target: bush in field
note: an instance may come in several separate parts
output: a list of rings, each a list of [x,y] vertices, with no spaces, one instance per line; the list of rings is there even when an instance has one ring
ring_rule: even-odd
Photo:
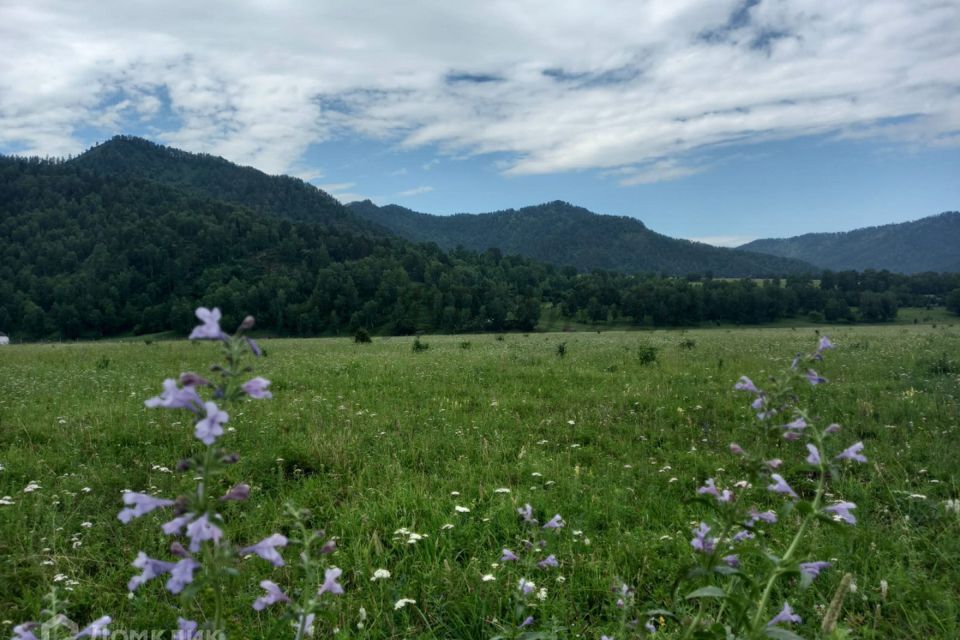
[[[421,341],[419,336],[416,336],[412,345],[412,352],[417,353],[422,352],[428,350],[430,346],[428,343]]]
[[[363,327],[357,329],[354,335],[354,342],[358,344],[367,344],[373,342],[369,332]]]
[[[658,349],[652,345],[646,344],[641,344],[637,350],[637,357],[641,365],[649,365],[657,362],[658,354]]]

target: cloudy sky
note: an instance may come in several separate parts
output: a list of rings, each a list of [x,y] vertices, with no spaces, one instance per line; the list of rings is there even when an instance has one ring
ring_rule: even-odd
[[[601,212],[636,216],[659,232],[729,245],[750,239],[903,221],[960,207],[960,0],[609,0],[487,0],[483,2],[354,0],[96,1],[0,0],[0,153],[72,155],[117,133],[131,133],[192,151],[213,153],[273,173],[297,174],[347,202],[362,197],[433,213],[493,210],[561,199]]]

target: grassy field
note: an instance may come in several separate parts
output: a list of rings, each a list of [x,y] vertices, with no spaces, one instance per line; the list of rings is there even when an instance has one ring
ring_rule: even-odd
[[[741,374],[760,382],[816,343],[813,328],[789,328],[422,337],[429,349],[415,354],[409,338],[385,338],[360,346],[347,339],[269,340],[257,372],[273,382],[274,399],[234,408],[223,444],[242,455],[222,484],[251,483],[250,501],[224,507],[232,538],[254,541],[287,527],[282,505],[289,500],[312,511],[313,524],[339,539],[332,562],[342,568],[345,591],[318,630],[318,636],[357,637],[490,638],[512,611],[518,568],[497,563],[503,547],[517,548],[525,536],[515,508],[529,502],[542,522],[559,512],[568,526],[548,538],[560,567],[529,576],[548,591],[537,605],[538,628],[564,627],[566,637],[597,638],[613,629],[618,615],[609,587],[621,580],[635,586],[640,604],[675,607],[675,581],[691,558],[690,532],[705,510],[691,498],[707,476],[729,486],[741,478],[727,444],[737,440],[746,450],[770,447],[744,397],[731,389]],[[155,580],[128,598],[126,588],[138,550],[163,559],[168,541],[156,527],[166,519],[155,512],[124,526],[117,519],[123,489],[173,496],[191,487],[191,475],[172,472],[178,460],[200,449],[189,413],[146,409],[142,400],[159,393],[162,380],[187,370],[203,371],[219,352],[212,344],[180,342],[11,346],[0,351],[0,497],[0,553],[0,638],[11,634],[12,625],[38,617],[43,595],[56,583],[70,602],[70,617],[85,621],[110,613],[123,629],[161,629],[175,626],[180,601]],[[960,326],[941,323],[829,328],[836,346],[819,371],[830,380],[803,399],[815,415],[844,426],[844,441],[864,440],[870,464],[847,468],[834,485],[834,496],[859,504],[857,527],[818,527],[803,545],[817,558],[835,562],[806,592],[784,585],[803,620],[796,632],[816,638],[821,613],[845,571],[855,576],[856,591],[847,598],[842,621],[862,638],[960,638],[960,515],[945,506],[960,497]],[[263,577],[283,585],[290,572],[251,558],[236,579],[228,611],[233,638],[292,637],[276,611],[252,611]],[[783,442],[784,475],[801,492],[812,483],[799,453]],[[400,527],[426,535],[414,545],[394,533]],[[789,518],[767,532],[774,540],[789,535]],[[646,345],[657,348],[657,362],[645,364],[638,355]],[[370,581],[377,568],[389,569],[390,579]],[[669,638],[676,630],[669,619],[660,633]],[[417,603],[394,609],[402,597]]]

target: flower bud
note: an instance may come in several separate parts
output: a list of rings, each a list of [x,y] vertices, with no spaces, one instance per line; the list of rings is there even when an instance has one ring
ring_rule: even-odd
[[[180,383],[184,386],[206,386],[211,383],[206,379],[193,372],[183,372],[180,377]]]
[[[249,497],[250,491],[250,486],[243,483],[239,483],[230,489],[225,495],[220,498],[221,501],[244,501]]]
[[[253,328],[255,324],[255,318],[251,315],[247,315],[239,326],[238,331],[247,331]]]

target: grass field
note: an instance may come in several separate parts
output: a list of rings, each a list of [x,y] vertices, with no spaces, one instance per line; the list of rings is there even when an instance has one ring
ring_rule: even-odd
[[[273,401],[249,401],[233,412],[223,444],[242,455],[222,483],[249,482],[253,489],[250,501],[224,507],[232,538],[253,541],[287,528],[283,506],[288,500],[311,510],[314,525],[339,539],[332,562],[342,569],[345,591],[318,630],[318,636],[357,637],[490,638],[510,615],[518,568],[497,563],[502,547],[517,547],[525,534],[515,508],[530,503],[542,521],[559,512],[568,525],[549,538],[560,567],[530,576],[548,592],[536,605],[539,628],[563,627],[563,637],[597,638],[615,628],[618,613],[609,587],[621,580],[636,587],[638,603],[675,608],[674,582],[691,558],[690,532],[705,510],[690,498],[708,476],[728,486],[741,478],[727,444],[737,440],[746,450],[770,447],[744,397],[731,389],[743,373],[760,382],[817,342],[812,328],[789,328],[422,337],[429,349],[415,354],[409,338],[390,338],[359,346],[346,339],[268,340],[257,372],[272,381]],[[124,526],[117,519],[123,489],[172,496],[191,487],[191,475],[171,472],[179,460],[199,449],[189,413],[146,409],[142,400],[159,393],[161,381],[187,370],[202,371],[219,353],[212,344],[181,341],[11,346],[0,350],[0,497],[0,552],[0,638],[11,633],[12,625],[38,617],[43,597],[55,583],[69,600],[70,618],[86,621],[108,613],[122,629],[166,629],[175,625],[180,601],[155,580],[128,598],[126,588],[138,550],[163,559],[169,541],[157,529],[164,516],[153,513]],[[812,388],[804,402],[818,417],[843,425],[846,441],[864,440],[869,464],[846,468],[834,485],[834,497],[858,503],[857,527],[819,527],[804,543],[808,552],[835,563],[806,592],[784,585],[804,623],[795,631],[816,638],[820,614],[844,572],[853,573],[857,590],[847,598],[842,621],[862,638],[960,638],[960,516],[945,503],[960,498],[960,326],[943,323],[829,328],[836,347],[819,370],[831,383]],[[290,572],[251,558],[234,582],[228,614],[233,638],[292,637],[277,611],[252,611],[263,577],[283,585]],[[814,482],[803,469],[802,454],[783,442],[784,474],[801,493]],[[645,344],[657,348],[657,362],[644,364],[638,354]],[[400,527],[426,535],[414,545],[394,533]],[[775,540],[790,533],[787,519],[767,532]],[[377,568],[389,569],[390,579],[370,581]],[[669,638],[676,630],[669,619],[660,633]],[[396,610],[401,597],[417,602]]]

